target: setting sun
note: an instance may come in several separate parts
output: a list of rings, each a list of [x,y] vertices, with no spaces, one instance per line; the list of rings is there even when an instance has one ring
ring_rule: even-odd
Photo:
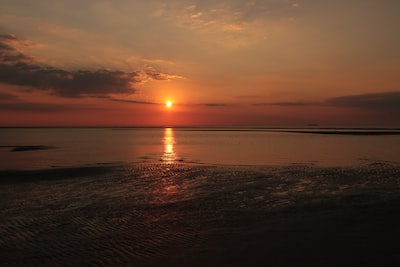
[[[172,102],[171,101],[167,101],[166,104],[166,105],[168,108],[172,107]]]

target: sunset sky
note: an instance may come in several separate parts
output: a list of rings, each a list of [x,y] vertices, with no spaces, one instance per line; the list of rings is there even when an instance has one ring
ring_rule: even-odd
[[[400,126],[400,1],[396,0],[258,0],[170,0],[66,1],[44,0],[2,0],[0,4],[0,126],[168,126],[215,125],[254,125],[259,126],[320,124],[325,125],[353,125]],[[174,105],[169,108],[164,104],[170,100]]]

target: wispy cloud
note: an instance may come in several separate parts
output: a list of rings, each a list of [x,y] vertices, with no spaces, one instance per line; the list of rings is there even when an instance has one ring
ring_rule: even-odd
[[[385,92],[383,93],[375,93],[354,95],[346,96],[342,96],[329,99],[325,102],[328,105],[340,107],[348,107],[366,109],[375,109],[386,110],[391,109],[400,110],[400,92]]]
[[[149,66],[145,68],[143,72],[150,78],[154,79],[155,80],[162,80],[166,81],[174,79],[183,79],[184,77],[177,75],[173,75],[159,72],[153,67]]]
[[[33,58],[24,54],[20,49],[19,47],[22,45],[27,45],[27,43],[22,40],[17,39],[14,35],[8,34],[0,34],[0,64],[8,63],[11,64],[17,62],[32,62]]]
[[[0,43],[0,49],[3,50],[12,50],[14,49],[10,46],[6,44],[2,43]],[[1,40],[1,35],[0,38]]]
[[[18,99],[19,98],[14,95],[0,92],[0,103],[4,102],[13,101]]]
[[[65,105],[46,103],[21,102],[15,102],[11,103],[1,103],[0,108],[1,111],[25,112],[38,112],[42,113],[55,112],[67,112],[73,110],[89,110],[98,109],[100,108],[95,108],[72,105]]]
[[[229,104],[217,103],[203,103],[205,104],[200,104],[198,105],[209,107],[222,107],[229,106]]]
[[[375,110],[400,110],[400,92],[385,92],[383,93],[374,93],[354,95],[339,96],[337,97],[327,99],[323,101],[318,102],[308,101],[297,101],[275,102],[266,102],[254,103],[253,106],[275,106],[294,107],[317,106],[323,106],[340,107],[353,108]]]
[[[292,8],[300,8],[300,4],[298,3],[293,3],[292,6]]]
[[[139,83],[148,78],[159,80],[167,80],[172,78],[169,75],[159,72],[154,68],[129,72],[102,69],[94,70],[74,70],[74,71],[53,67],[47,64],[43,64],[19,50],[17,46],[21,44],[28,43],[28,41],[20,40],[13,35],[8,34],[4,34],[0,36],[0,82],[13,85],[23,86],[38,90],[46,90],[57,96],[68,97],[97,96],[112,94],[131,94],[135,92],[134,85]]]
[[[262,98],[265,96],[259,95],[238,95],[240,96],[235,96],[232,98],[236,99],[245,100],[249,100]]]
[[[5,112],[9,111],[14,112],[37,112],[41,113],[58,112],[66,112],[76,110],[98,110],[99,108],[83,106],[78,104],[64,104],[56,103],[58,104],[48,103],[32,102],[26,101],[14,95],[0,92],[0,110]]]
[[[217,107],[223,107],[244,106],[248,105],[256,107],[269,106],[294,107],[340,107],[364,109],[375,110],[400,110],[400,92],[388,92],[384,93],[377,93],[335,97],[320,101],[289,101],[267,102],[247,103],[240,100],[250,100],[260,98],[260,96],[246,95],[233,97],[241,102],[238,103],[203,103],[181,104],[179,105],[192,106]],[[122,99],[111,99],[109,100],[137,104],[148,104],[157,105],[162,103]]]
[[[317,102],[298,101],[292,101],[294,102],[287,101],[289,102],[268,102],[254,103],[253,106],[280,106],[293,107],[300,106],[298,107],[311,106],[319,106],[323,105],[323,103]]]
[[[159,103],[155,102],[138,100],[130,99],[126,99],[110,98],[109,100],[111,101],[127,103],[133,104],[146,105],[164,105],[164,103]],[[187,106],[194,106],[213,107],[220,107],[231,106],[234,104],[218,103],[197,103],[191,104],[177,103],[174,105]]]
[[[180,27],[189,29],[198,33],[208,35],[208,41],[215,42],[225,46],[234,47],[241,47],[259,41],[263,40],[272,26],[271,20],[277,22],[276,18],[282,19],[291,16],[293,12],[293,8],[291,4],[286,1],[253,1],[243,0],[221,1],[187,1],[175,0],[159,6],[154,15],[173,22]]]
[[[152,102],[148,101],[144,101],[128,99],[121,99],[111,98],[110,101],[120,102],[133,104],[148,105],[160,105],[161,103]]]
[[[84,110],[98,110],[101,108],[95,107],[89,107],[85,105],[79,104],[67,104],[59,103],[55,104],[46,102],[33,102],[24,100],[24,99],[12,94],[0,92],[0,111],[7,112],[23,112],[21,113],[28,112],[42,113],[61,112],[67,112],[77,110],[83,111]]]

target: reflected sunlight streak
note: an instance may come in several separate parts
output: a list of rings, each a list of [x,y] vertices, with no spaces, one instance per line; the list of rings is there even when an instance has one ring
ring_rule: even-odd
[[[166,128],[164,132],[164,136],[163,140],[164,144],[164,152],[162,156],[162,161],[163,161],[167,163],[173,163],[176,159],[176,155],[174,150],[174,146],[175,142],[174,136],[172,128]]]

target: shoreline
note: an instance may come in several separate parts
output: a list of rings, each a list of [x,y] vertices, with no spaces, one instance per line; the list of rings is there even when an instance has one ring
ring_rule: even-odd
[[[143,163],[77,168],[19,171],[0,171],[2,177],[8,176],[7,182],[0,182],[0,231],[1,261],[6,265],[44,265],[71,264],[86,265],[189,266],[277,266],[305,265],[310,266],[397,266],[400,262],[398,251],[400,212],[400,169],[398,165],[377,163],[362,167],[347,168],[323,167],[304,165],[276,166],[219,166],[188,164]]]
[[[327,165],[314,162],[295,162],[283,164],[251,164],[217,163],[213,164],[208,162],[175,160],[176,161],[171,162],[160,160],[142,160],[127,162],[114,162],[88,163],[80,165],[53,165],[45,167],[35,167],[18,169],[14,168],[6,169],[0,169],[0,176],[5,177],[9,175],[15,175],[21,177],[28,175],[38,176],[42,173],[48,173],[48,175],[55,175],[59,172],[62,177],[71,176],[75,174],[79,176],[79,172],[81,171],[90,173],[92,170],[95,173],[102,170],[111,170],[125,167],[146,166],[163,166],[166,168],[177,166],[186,167],[197,167],[235,169],[251,169],[255,170],[268,169],[281,169],[297,167],[302,167],[314,169],[357,169],[374,168],[375,166],[400,167],[400,162],[395,161],[377,160],[372,160],[366,159],[364,163],[360,158],[360,163],[351,165],[339,165],[327,164]],[[25,180],[29,180],[28,176]],[[10,179],[2,179],[6,181]],[[0,185],[2,180],[0,178]]]

